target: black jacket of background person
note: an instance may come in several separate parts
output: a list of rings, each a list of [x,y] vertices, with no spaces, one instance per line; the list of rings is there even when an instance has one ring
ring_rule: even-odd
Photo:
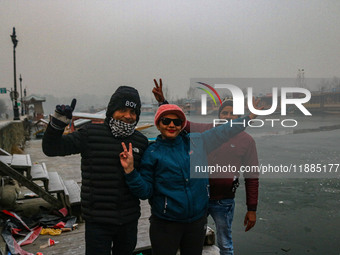
[[[88,222],[104,224],[109,224],[122,225],[137,220],[140,216],[140,212],[139,199],[132,194],[125,182],[124,177],[124,171],[121,165],[119,155],[123,151],[121,143],[124,142],[128,145],[131,141],[133,148],[134,164],[137,169],[140,163],[141,158],[148,144],[147,138],[136,130],[132,135],[125,138],[116,138],[112,135],[111,130],[106,121],[102,124],[89,124],[79,130],[67,135],[62,135],[63,131],[57,130],[49,125],[44,135],[42,145],[44,153],[48,156],[63,156],[80,153],[82,158],[81,161],[82,183],[81,190],[81,205],[83,218]]]

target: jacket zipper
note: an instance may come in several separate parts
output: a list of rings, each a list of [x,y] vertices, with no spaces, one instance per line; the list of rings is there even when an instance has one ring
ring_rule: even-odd
[[[167,196],[165,196],[164,209],[163,213],[165,214],[166,213],[167,205]]]
[[[206,186],[207,192],[208,197],[210,197],[209,187],[210,185],[209,184]]]

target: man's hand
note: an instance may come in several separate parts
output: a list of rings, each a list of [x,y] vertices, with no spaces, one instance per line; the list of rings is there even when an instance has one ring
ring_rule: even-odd
[[[162,89],[162,79],[159,79],[159,85],[156,79],[154,79],[155,86],[152,91],[152,94],[153,92],[155,98],[159,103],[163,103],[165,100]]]
[[[260,106],[258,106],[260,102],[260,98],[257,98],[256,101],[254,96],[253,99],[253,105],[255,109],[259,110],[263,110],[264,108],[264,106],[258,107]],[[250,119],[254,119],[259,115],[253,114],[255,113],[250,113],[249,116]]]
[[[127,148],[124,142],[122,142],[123,152],[121,152],[119,156],[120,156],[120,160],[121,164],[124,169],[125,173],[127,174],[131,173],[134,169],[134,160],[132,150],[132,145],[133,144],[129,143],[129,150],[127,150]]]
[[[70,122],[72,118],[72,113],[75,108],[76,103],[76,99],[74,98],[71,103],[71,105],[57,105],[54,113],[51,120],[51,126],[56,129],[61,130],[63,130]]]
[[[246,226],[245,231],[246,232],[248,231],[255,226],[256,220],[256,211],[248,211],[246,215],[245,216],[244,222],[244,226]]]

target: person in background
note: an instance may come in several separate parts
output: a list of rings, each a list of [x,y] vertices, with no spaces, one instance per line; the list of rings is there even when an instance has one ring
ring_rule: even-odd
[[[103,254],[128,255],[133,253],[137,240],[137,225],[140,214],[139,199],[133,195],[125,182],[124,171],[120,162],[121,142],[129,143],[133,148],[133,153],[136,167],[139,167],[141,158],[148,145],[147,138],[135,129],[139,119],[141,103],[138,91],[130,86],[121,86],[113,94],[108,104],[105,122],[101,124],[89,124],[79,130],[63,136],[64,129],[71,120],[76,101],[73,100],[71,106],[58,105],[44,135],[42,145],[44,153],[48,156],[63,156],[81,153],[81,169],[82,173],[81,202],[82,215],[85,220],[86,255],[92,255]]]
[[[210,190],[209,213],[214,220],[217,232],[217,244],[220,250],[220,255],[227,255],[234,254],[232,235],[232,225],[234,213],[235,203],[234,199],[236,190],[239,185],[240,170],[241,166],[258,166],[258,159],[255,141],[248,133],[243,131],[233,137],[209,154],[208,159],[209,165],[232,166],[238,171],[234,171],[219,173],[216,172],[210,176],[209,182],[210,184]],[[244,220],[245,231],[248,231],[255,226],[256,220],[256,213],[258,201],[259,177],[259,172],[244,173],[245,183],[247,210]],[[218,119],[225,119],[230,121],[241,117],[233,114],[233,99],[226,99],[219,108],[218,115]],[[185,128],[186,132],[197,132],[201,133],[213,128],[213,124],[199,123],[188,122]],[[162,80],[160,79],[159,83],[154,79],[155,86],[153,92],[156,99],[161,105],[168,103],[164,97],[162,89]]]

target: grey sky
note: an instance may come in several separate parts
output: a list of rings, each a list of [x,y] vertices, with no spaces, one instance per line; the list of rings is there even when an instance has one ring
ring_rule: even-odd
[[[298,68],[305,68],[306,76],[311,78],[340,76],[340,1],[332,0],[259,1],[255,0],[243,1],[204,1],[200,0],[180,1],[143,1],[103,1],[86,0],[82,1],[12,0],[1,0],[0,5],[0,66],[1,70],[0,87],[13,87],[12,43],[10,36],[15,25],[19,42],[17,49],[17,73],[23,76],[24,86],[28,88],[29,93],[50,94],[57,96],[87,93],[99,95],[110,95],[120,85],[132,85],[141,91],[141,95],[150,95],[153,84],[152,79],[162,77],[172,96],[185,95],[190,83],[190,78],[204,77],[211,78],[236,77],[296,77]]]

